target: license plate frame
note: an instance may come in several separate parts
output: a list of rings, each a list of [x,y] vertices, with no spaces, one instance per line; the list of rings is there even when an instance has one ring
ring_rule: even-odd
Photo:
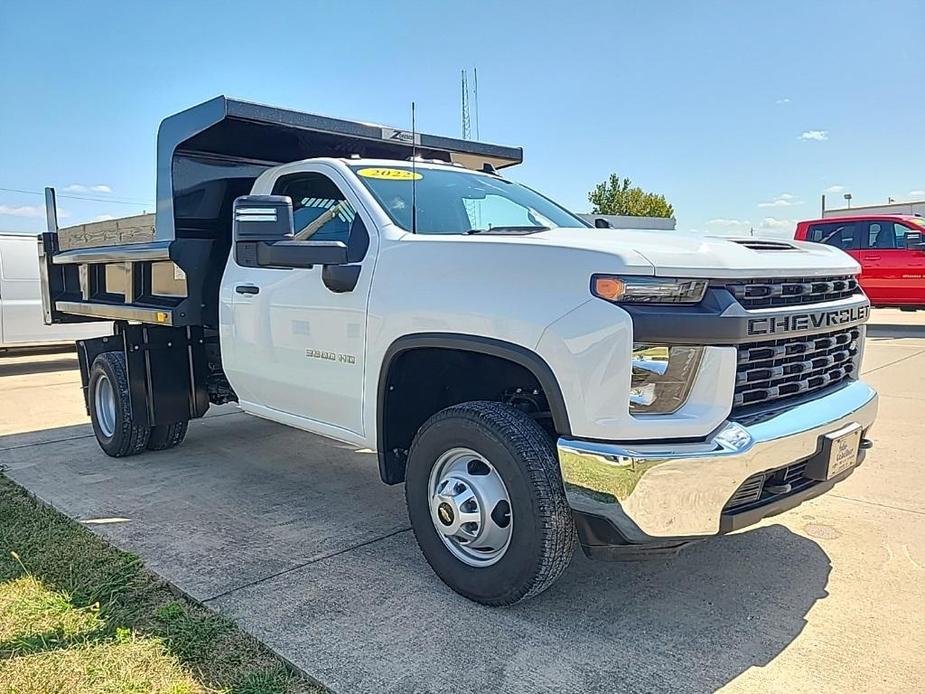
[[[826,481],[837,477],[855,466],[858,460],[862,435],[862,428],[860,424],[854,423],[836,431],[821,436],[821,452],[807,466],[805,475],[811,479]]]

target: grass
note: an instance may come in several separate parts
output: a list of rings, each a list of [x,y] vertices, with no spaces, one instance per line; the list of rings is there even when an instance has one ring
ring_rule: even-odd
[[[232,622],[203,607],[175,595],[165,583],[145,570],[138,557],[115,549],[73,521],[41,503],[0,474],[0,692],[89,694],[226,692],[230,694],[317,693],[325,691],[293,673],[258,642],[238,630]]]

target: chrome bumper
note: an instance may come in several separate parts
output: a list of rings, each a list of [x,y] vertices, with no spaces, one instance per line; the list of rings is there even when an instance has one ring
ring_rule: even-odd
[[[876,419],[878,394],[864,382],[853,382],[848,386],[765,419],[745,423],[727,422],[710,440],[700,443],[625,445],[560,438],[558,442],[559,459],[568,500],[573,510],[610,520],[627,542],[640,543],[714,535],[720,533],[723,508],[743,482],[754,474],[788,465],[811,457],[820,450],[820,437],[854,423],[867,430]]]

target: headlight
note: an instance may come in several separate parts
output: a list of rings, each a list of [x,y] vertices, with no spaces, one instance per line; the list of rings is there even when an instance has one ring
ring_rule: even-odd
[[[629,398],[630,412],[634,414],[669,414],[678,410],[686,402],[698,370],[702,354],[702,347],[646,344],[637,343],[633,346],[631,387]]]
[[[591,287],[592,294],[608,301],[622,303],[698,303],[704,296],[707,286],[707,280],[642,277],[621,277],[610,275],[596,274],[592,276]]]

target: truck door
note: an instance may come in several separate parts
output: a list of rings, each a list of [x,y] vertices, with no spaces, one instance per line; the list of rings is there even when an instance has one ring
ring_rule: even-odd
[[[906,234],[916,231],[898,222],[887,220],[876,220],[865,223],[866,231],[862,236],[863,248],[861,254],[861,262],[864,269],[863,287],[875,305],[925,305],[925,255],[920,250],[907,248]]]
[[[224,295],[231,291],[232,333],[223,325],[222,343],[224,368],[246,410],[248,403],[363,436],[363,400],[368,298],[378,239],[357,198],[338,172],[319,165],[311,170],[285,175],[277,180],[271,193],[292,197],[296,233],[313,224],[317,229],[310,237],[316,241],[342,241],[348,246],[351,265],[361,265],[358,281],[350,290],[333,284],[323,268],[240,267],[232,253],[223,279]]]

